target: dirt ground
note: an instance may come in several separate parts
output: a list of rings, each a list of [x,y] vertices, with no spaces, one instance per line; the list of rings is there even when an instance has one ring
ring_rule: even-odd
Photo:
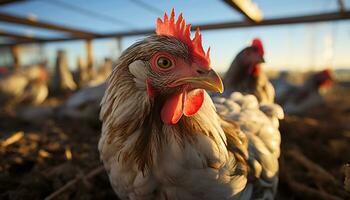
[[[78,200],[101,199],[118,199],[114,194],[109,184],[107,176],[101,166],[97,150],[97,144],[100,133],[100,123],[93,124],[82,121],[75,121],[64,119],[47,119],[37,123],[24,122],[12,115],[1,113],[0,118],[0,170],[0,199],[8,200],[31,199],[74,199]],[[344,190],[344,165],[350,162],[350,99],[344,96],[344,91],[336,91],[327,100],[327,104],[309,111],[304,116],[288,116],[281,122],[282,148],[280,177],[280,181],[277,198],[286,200],[299,199],[350,199],[350,193]]]

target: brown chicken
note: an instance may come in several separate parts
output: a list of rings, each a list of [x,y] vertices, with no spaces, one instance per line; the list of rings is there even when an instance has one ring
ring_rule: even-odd
[[[134,44],[123,52],[107,82],[107,87],[101,105],[102,134],[98,146],[101,158],[107,171],[113,189],[121,199],[257,199],[274,199],[278,180],[278,159],[280,152],[280,135],[278,131],[278,124],[273,123],[272,118],[279,118],[282,113],[276,113],[280,116],[267,116],[260,108],[260,104],[254,96],[234,93],[228,98],[216,98],[215,105],[206,91],[223,92],[223,85],[220,78],[210,65],[209,50],[205,53],[202,47],[201,35],[198,29],[194,38],[190,38],[190,26],[186,24],[181,14],[176,21],[174,9],[169,18],[166,14],[163,20],[157,19],[156,35],[152,35]]]
[[[267,77],[263,72],[260,65],[264,62],[264,49],[261,40],[257,38],[253,40],[251,45],[245,48],[236,56],[229,69],[226,73],[224,78],[225,94],[228,95],[234,92],[241,92],[245,94],[253,94],[258,98],[259,102],[268,103],[273,103],[275,94],[274,89]]]

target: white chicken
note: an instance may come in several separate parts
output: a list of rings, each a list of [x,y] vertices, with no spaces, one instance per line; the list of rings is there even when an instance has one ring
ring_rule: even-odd
[[[223,92],[222,80],[210,66],[209,51],[204,52],[200,33],[198,29],[194,38],[190,39],[190,26],[186,24],[181,14],[176,21],[174,9],[169,18],[166,14],[163,20],[157,19],[156,34],[134,44],[123,52],[107,82],[107,87],[101,105],[102,134],[98,146],[101,158],[107,171],[113,189],[121,199],[269,199],[273,199],[276,192],[278,177],[278,159],[280,152],[280,135],[278,129],[278,119],[284,114],[268,105],[261,106],[254,95],[244,95],[234,92],[229,98],[215,97],[215,105],[206,91]]]
[[[48,95],[48,88],[47,86],[48,74],[46,70],[43,66],[32,66],[30,67],[26,67],[12,73],[9,73],[0,78],[0,101],[3,106],[12,106],[16,105],[20,103],[24,103],[34,105],[38,105],[42,103],[46,99]]]
[[[286,80],[282,81],[278,81],[279,85],[276,85],[277,90],[276,91],[276,101],[283,106],[284,111],[289,114],[300,114],[305,112],[315,107],[323,104],[324,102],[321,92],[323,90],[328,90],[332,86],[333,80],[330,69],[326,69],[315,73],[311,75],[302,85],[295,85],[288,82]]]
[[[104,94],[106,87],[106,83],[101,84],[96,86],[88,87],[83,88],[79,90],[67,99],[63,104],[63,105],[58,108],[58,115],[62,117],[66,117],[74,119],[79,119],[91,121],[97,121],[100,109],[100,103]]]

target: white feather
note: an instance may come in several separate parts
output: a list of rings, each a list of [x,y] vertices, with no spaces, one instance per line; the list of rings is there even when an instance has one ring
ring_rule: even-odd
[[[145,84],[145,82],[147,78],[147,70],[144,62],[140,60],[137,60],[129,64],[129,70],[132,75],[136,78],[137,82]]]
[[[280,154],[280,144],[281,140],[279,130],[278,131],[279,122],[277,122],[285,116],[280,106],[272,103],[259,105],[259,103],[254,95],[244,95],[238,92],[235,92],[231,94],[229,99],[224,100],[221,98],[216,98],[219,100],[215,100],[215,106],[222,112],[218,112],[225,115],[222,117],[238,122],[242,130],[248,138],[249,146],[249,162],[253,170],[255,177],[259,178],[260,186],[267,189],[263,191],[262,197],[268,199],[272,199],[276,191],[278,176],[278,158]],[[227,115],[225,112],[226,110],[231,110]],[[246,198],[245,195],[241,195],[242,199]],[[248,184],[246,191],[250,191]]]

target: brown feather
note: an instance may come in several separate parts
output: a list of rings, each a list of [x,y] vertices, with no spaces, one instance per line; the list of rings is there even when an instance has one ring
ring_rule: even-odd
[[[249,166],[247,161],[248,159],[248,154],[247,150],[248,142],[246,137],[242,134],[240,134],[240,128],[238,124],[236,122],[227,120],[221,119],[222,121],[221,126],[223,129],[225,133],[227,141],[227,149],[231,152],[232,152],[237,162],[237,166],[236,171],[237,174],[242,174],[246,176],[248,175],[249,171]]]

